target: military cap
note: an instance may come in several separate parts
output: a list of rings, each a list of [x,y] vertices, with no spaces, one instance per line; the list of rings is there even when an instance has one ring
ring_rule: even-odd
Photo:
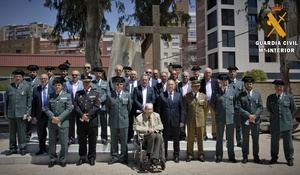
[[[200,86],[200,81],[199,80],[195,80],[191,82],[192,86]]]
[[[112,78],[112,82],[115,83],[125,83],[125,79],[122,77],[121,77],[116,76]]]
[[[15,75],[20,75],[24,76],[25,74],[25,72],[24,71],[20,69],[17,69],[13,71],[12,74]]]
[[[181,68],[183,67],[179,64],[173,64],[172,67],[175,68]]]
[[[49,71],[50,70],[55,70],[55,67],[53,66],[47,66],[46,65],[45,70]]]
[[[229,70],[240,70],[235,66],[230,66],[226,69]]]
[[[61,77],[58,77],[54,79],[53,84],[53,85],[58,84],[62,84],[63,85],[65,81],[65,79]]]
[[[27,70],[31,71],[35,71],[39,70],[39,67],[36,65],[28,65],[27,68]]]
[[[242,79],[243,82],[248,82],[252,83],[256,81],[255,80],[253,77],[249,76],[244,76]]]
[[[82,81],[92,81],[92,77],[88,75],[82,75],[81,78]]]
[[[285,85],[284,81],[282,80],[274,80],[272,83],[275,85]]]
[[[68,70],[69,68],[69,66],[65,64],[60,64],[58,67],[58,69],[63,70]]]
[[[93,72],[104,72],[104,70],[100,67],[95,67],[94,69],[93,67]]]
[[[194,65],[191,69],[192,71],[196,71],[201,70],[201,67],[197,65],[195,67]]]
[[[219,80],[229,80],[229,76],[226,74],[219,74],[218,77]]]
[[[133,69],[129,66],[125,66],[124,65],[123,70],[131,70]]]

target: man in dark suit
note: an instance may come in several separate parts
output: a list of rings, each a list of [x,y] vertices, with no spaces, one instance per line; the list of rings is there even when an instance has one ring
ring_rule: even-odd
[[[293,118],[293,114],[296,109],[295,103],[292,95],[284,92],[284,82],[281,80],[276,80],[272,83],[275,84],[275,92],[267,97],[267,108],[270,113],[270,122],[271,144],[271,159],[269,163],[272,164],[278,163],[277,162],[279,150],[279,145],[280,137],[284,138],[283,139],[284,154],[287,161],[288,166],[294,166],[293,160],[294,160],[293,156],[294,152],[292,137],[293,123],[292,125]]]
[[[158,102],[158,112],[161,116],[162,121],[164,128],[163,134],[165,147],[165,156],[167,159],[168,141],[169,139],[172,134],[174,153],[174,160],[177,164],[179,161],[179,156],[180,148],[179,144],[180,134],[180,127],[184,127],[184,110],[183,106],[182,95],[178,92],[175,91],[175,84],[174,80],[168,80],[167,85],[167,91],[164,92],[160,94]]]
[[[201,86],[200,91],[208,96],[208,105],[205,112],[205,122],[206,124],[208,114],[209,110],[211,114],[212,130],[212,139],[215,140],[216,138],[216,128],[215,113],[210,103],[212,94],[219,88],[219,84],[217,80],[213,78],[212,77],[212,69],[208,67],[209,68],[206,68],[204,73],[204,77],[201,81]],[[206,126],[205,125],[204,132],[204,140],[208,139],[207,138]]]
[[[148,75],[145,74],[141,76],[141,80],[139,81],[142,83],[135,88],[134,87],[133,96],[133,102],[132,109],[134,113],[134,116],[131,116],[131,114],[129,120],[128,139],[129,142],[132,137],[133,137],[133,123],[134,119],[133,117],[135,117],[142,113],[143,113],[145,103],[152,103],[153,105],[155,104],[156,94],[153,88],[149,86],[149,79]]]
[[[77,128],[79,148],[79,154],[80,158],[76,165],[80,165],[86,162],[86,158],[91,166],[95,165],[96,155],[96,144],[98,133],[98,122],[97,113],[100,107],[100,102],[99,93],[92,89],[92,76],[83,75],[82,77],[84,89],[80,91],[77,91],[74,102],[75,109],[78,115],[79,120],[77,124],[78,128]],[[88,146],[88,155],[87,152],[87,139],[88,141]]]
[[[47,130],[48,118],[45,112],[46,108],[48,104],[49,94],[50,94],[54,93],[54,89],[53,85],[49,85],[48,75],[46,74],[41,74],[40,77],[40,85],[33,89],[32,107],[31,114],[32,118],[37,121],[36,125],[37,127],[37,131],[39,142],[39,151],[35,154],[38,155],[42,154],[46,152],[47,152],[46,147]]]

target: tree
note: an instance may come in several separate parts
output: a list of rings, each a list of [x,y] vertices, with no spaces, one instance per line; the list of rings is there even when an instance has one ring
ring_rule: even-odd
[[[121,28],[124,22],[132,21],[133,20],[137,26],[152,26],[152,5],[160,5],[160,25],[163,26],[179,26],[177,25],[185,26],[187,27],[190,22],[190,16],[187,14],[182,12],[178,12],[176,9],[176,0],[131,0],[132,4],[133,2],[135,6],[135,12],[132,14],[123,15],[119,18],[119,22],[118,24],[119,28]],[[138,38],[143,39],[143,41],[141,45],[142,57],[143,57],[147,50],[150,46],[153,40],[152,35],[150,34],[146,34],[142,36],[137,34]],[[162,39],[166,41],[170,41],[172,39],[170,34],[166,34],[161,36]]]
[[[114,2],[119,12],[124,12],[124,4],[118,0],[45,0],[44,5],[49,8],[57,10],[56,24],[52,33],[58,44],[62,38],[62,36],[66,31],[70,38],[74,38],[75,36],[79,36],[81,43],[85,45],[85,56],[87,62],[91,63],[92,67],[97,66],[102,66],[100,58],[101,52],[99,48],[99,41],[103,31],[105,30],[109,30],[109,26],[104,16],[104,11],[111,11],[112,2]]]
[[[256,82],[257,81],[263,81],[267,80],[267,76],[265,72],[263,70],[257,69],[252,69],[252,70],[244,72],[244,76],[250,76],[254,78]]]

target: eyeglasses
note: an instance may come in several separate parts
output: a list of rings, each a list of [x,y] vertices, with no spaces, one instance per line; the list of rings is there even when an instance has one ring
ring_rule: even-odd
[[[146,73],[151,73],[153,72],[146,71]]]
[[[79,75],[76,74],[72,74],[72,77],[77,77]]]
[[[92,67],[83,67],[86,69],[90,69]]]

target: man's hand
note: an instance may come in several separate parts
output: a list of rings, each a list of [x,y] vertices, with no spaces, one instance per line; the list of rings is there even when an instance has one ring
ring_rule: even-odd
[[[88,123],[89,119],[88,114],[83,114],[82,119],[84,120],[82,121],[87,121]]]
[[[153,133],[156,131],[152,128],[149,128],[148,132],[152,134]]]
[[[55,115],[52,119],[52,123],[55,124],[61,123],[60,122],[60,118],[56,116]]]
[[[249,115],[249,122],[255,123],[256,116],[254,115]]]
[[[184,127],[185,126],[184,123],[180,122],[180,127]]]

